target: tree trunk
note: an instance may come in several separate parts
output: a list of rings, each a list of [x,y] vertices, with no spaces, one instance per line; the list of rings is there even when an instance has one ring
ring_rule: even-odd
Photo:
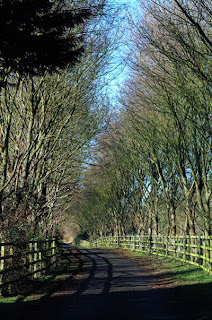
[[[171,232],[171,228],[170,217],[170,207],[167,203],[166,210],[166,214],[167,218],[166,221],[167,219],[166,231],[166,235],[169,236]]]
[[[171,222],[171,235],[176,236],[177,231],[176,228],[176,211],[174,207],[173,206],[169,209],[171,210],[170,214]]]

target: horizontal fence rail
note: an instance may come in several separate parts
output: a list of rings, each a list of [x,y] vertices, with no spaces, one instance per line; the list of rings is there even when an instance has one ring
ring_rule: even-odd
[[[57,239],[50,239],[52,240],[35,241],[12,243],[0,242],[0,295],[13,295],[18,293],[18,289],[28,279],[32,280],[38,278],[47,273],[51,271],[56,267],[59,248],[59,245]]]
[[[126,236],[110,236],[101,238],[90,242],[91,247],[123,249],[128,249],[147,253],[154,254],[161,256],[172,257],[185,263],[193,264],[201,268],[210,273],[212,273],[212,236],[208,237],[204,236],[162,236],[134,235],[128,235]]]

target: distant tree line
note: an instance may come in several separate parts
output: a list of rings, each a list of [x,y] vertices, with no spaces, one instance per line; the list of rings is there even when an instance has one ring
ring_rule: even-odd
[[[128,79],[120,96],[122,109],[112,123],[108,132],[99,138],[94,166],[88,168],[85,183],[78,201],[79,209],[79,222],[91,237],[102,235],[122,235],[128,233],[141,234],[190,235],[203,234],[210,237],[212,230],[211,218],[212,172],[212,40],[211,36],[212,4],[211,0],[176,0],[172,1],[160,0],[139,1],[141,10],[136,17],[130,17],[131,40],[128,59],[130,70]]]

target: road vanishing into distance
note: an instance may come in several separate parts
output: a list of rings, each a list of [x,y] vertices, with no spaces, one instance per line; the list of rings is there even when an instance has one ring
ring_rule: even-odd
[[[108,251],[100,249],[78,249],[77,252],[81,267],[76,274],[60,284],[58,288],[39,300],[26,302],[20,302],[8,305],[3,305],[0,309],[1,319],[16,320],[41,320],[45,319],[70,320],[126,320],[159,319],[163,320],[168,319],[212,319],[209,315],[205,316],[199,303],[197,294],[193,295],[195,288],[184,287],[172,288],[163,287],[159,289],[155,284],[157,279],[152,271],[151,266],[143,268],[134,261],[110,250]],[[67,255],[70,253],[68,245],[65,250]]]

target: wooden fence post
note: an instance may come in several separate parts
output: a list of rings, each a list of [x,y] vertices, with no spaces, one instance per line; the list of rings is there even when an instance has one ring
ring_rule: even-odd
[[[38,243],[36,242],[34,242],[34,246],[33,251],[34,251],[33,256],[33,278],[37,278],[38,275],[37,274],[38,265],[37,267],[38,253]]]
[[[39,262],[39,266],[40,272],[38,273],[38,277],[41,277],[42,273],[42,269],[41,271],[42,267],[42,261],[41,263],[42,258],[42,255],[40,246],[39,245],[38,258]]]
[[[4,242],[0,243],[1,249],[1,255],[0,258],[1,256],[0,270],[3,271],[4,267],[4,263],[5,249],[4,243],[2,243]]]
[[[183,239],[183,261],[185,264],[186,260],[186,247],[187,249],[186,244],[187,244],[186,241],[187,243],[186,235]]]
[[[3,271],[4,269],[4,264],[5,248],[3,241],[1,244],[0,242],[0,249],[1,247],[0,254],[1,259],[0,264],[0,271]],[[3,279],[2,281],[3,274],[0,274],[0,285],[4,284],[3,283]],[[0,296],[1,294],[1,288],[0,290]]]
[[[55,239],[53,239],[52,244],[52,256],[53,264],[53,268],[55,268],[56,264],[56,262],[55,257],[56,259],[55,252],[56,254],[55,247]]]
[[[149,235],[148,242],[149,242],[148,247],[148,252],[151,253],[152,249],[152,237],[153,236]]]
[[[46,262],[45,258],[46,260],[45,247],[45,243],[43,240],[40,245],[41,247],[40,246],[41,255],[42,263],[41,261],[42,269],[43,269],[42,273],[45,273]]]
[[[190,259],[192,258],[191,253],[191,237],[189,236],[187,236],[187,250],[189,258],[188,259],[189,261],[193,261]]]
[[[29,242],[29,272],[32,273],[33,272],[33,268],[32,264],[33,260],[33,252],[32,254],[33,249],[32,242]]]
[[[210,255],[209,262],[209,268],[211,274],[212,266],[212,250],[211,252],[212,248],[212,237],[210,237],[209,244],[209,250],[210,248],[209,255]]]
[[[13,267],[13,249],[12,244],[9,249],[9,255],[11,256],[9,260],[9,264],[10,268]],[[8,288],[11,295],[13,290],[13,285],[11,282],[8,286]]]
[[[133,245],[133,249],[135,252],[136,244],[135,239],[135,235],[132,236]]]
[[[195,235],[195,251],[194,249],[195,253],[195,261],[194,259],[195,263],[198,263],[198,258],[199,252],[198,248],[199,250],[198,245],[198,239]]]
[[[165,253],[167,257],[168,255],[169,241],[169,236],[166,236],[166,252]]]
[[[210,237],[207,237],[206,242],[206,267],[208,272],[210,272]]]
[[[203,263],[204,268],[206,268],[207,264],[206,263],[207,250],[206,249],[206,237],[204,236],[203,244],[204,250],[203,248],[204,255],[203,253],[204,258]]]

